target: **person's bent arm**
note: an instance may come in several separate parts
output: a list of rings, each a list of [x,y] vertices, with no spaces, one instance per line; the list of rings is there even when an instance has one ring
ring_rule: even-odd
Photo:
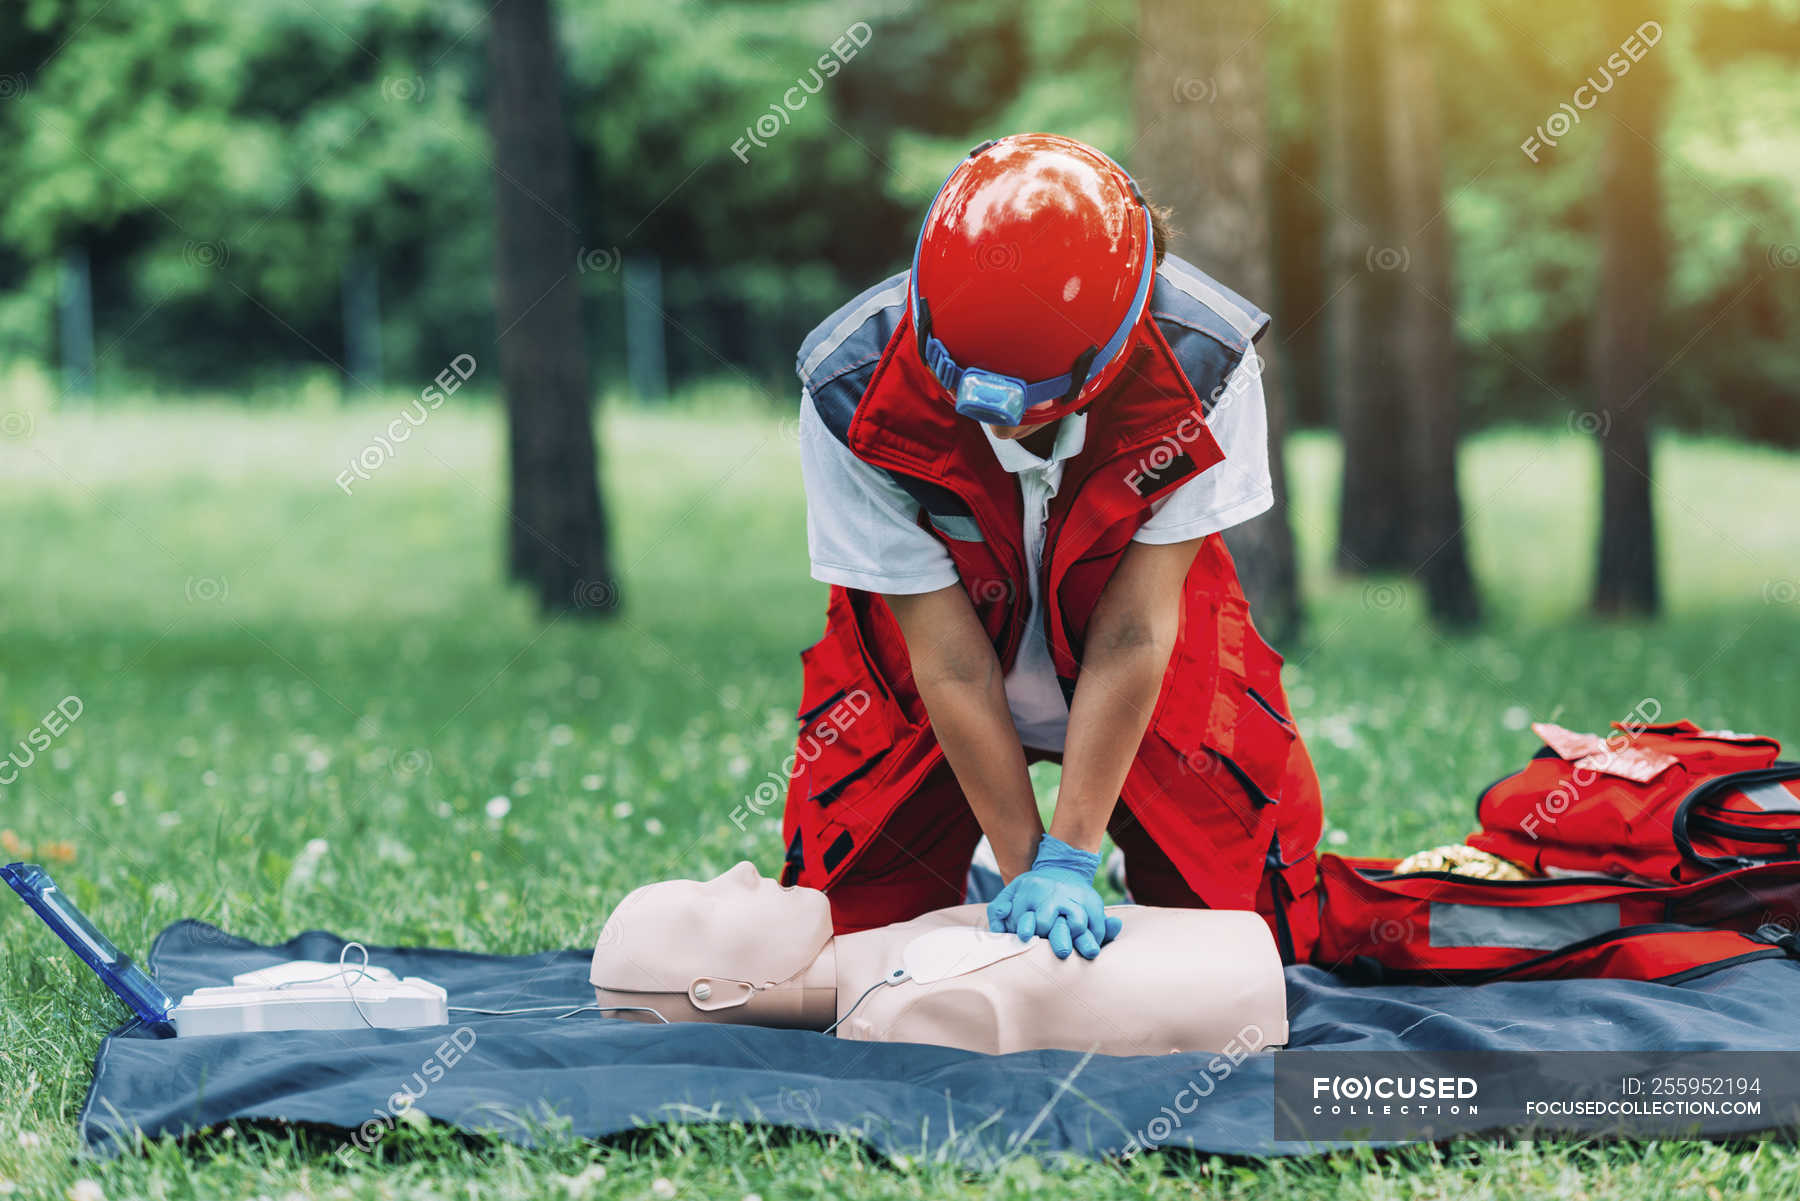
[[[993,849],[1003,877],[1008,881],[1030,868],[1043,829],[1027,769],[1024,752],[1008,706],[1000,662],[961,583],[928,593],[884,596],[899,625],[909,652],[914,680],[938,740],[968,802]]]
[[[1062,779],[1050,834],[1080,850],[1097,852],[1150,718],[1179,633],[1184,580],[1203,539],[1165,544],[1132,543],[1105,588],[1090,620],[1065,742]]]

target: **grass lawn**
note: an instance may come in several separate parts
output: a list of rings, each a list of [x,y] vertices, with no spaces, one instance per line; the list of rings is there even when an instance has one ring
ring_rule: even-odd
[[[39,858],[125,948],[141,953],[164,924],[191,915],[265,942],[318,926],[363,939],[514,952],[588,943],[611,905],[637,883],[779,859],[778,813],[738,828],[729,815],[791,748],[800,649],[821,629],[824,588],[807,580],[793,423],[726,409],[704,415],[611,411],[605,458],[628,609],[610,625],[541,620],[498,577],[504,491],[495,411],[448,406],[347,496],[333,480],[401,407],[268,411],[192,407],[39,417],[26,437],[0,437],[0,746],[15,746],[64,697],[80,698],[80,718],[0,795],[5,858]],[[1594,624],[1579,616],[1590,573],[1596,466],[1591,446],[1567,434],[1497,432],[1468,447],[1464,493],[1492,620],[1480,635],[1449,640],[1426,629],[1406,580],[1339,580],[1328,572],[1335,446],[1313,435],[1290,448],[1313,618],[1308,642],[1290,650],[1289,692],[1324,779],[1330,849],[1394,855],[1466,834],[1477,788],[1531,753],[1530,717],[1595,729],[1653,697],[1665,714],[1800,738],[1800,474],[1794,457],[1712,441],[1666,439],[1659,447],[1659,515],[1672,614],[1659,624]],[[85,1179],[109,1196],[818,1197],[1247,1195],[1260,1197],[1793,1196],[1800,1154],[1775,1142],[1734,1149],[1682,1142],[1598,1147],[1472,1144],[1261,1165],[1153,1154],[1123,1166],[1008,1162],[991,1171],[877,1162],[853,1143],[740,1128],[657,1130],[606,1148],[570,1139],[535,1150],[404,1128],[354,1166],[286,1132],[231,1131],[109,1162],[78,1161],[73,1127],[96,1046],[121,1010],[22,906],[0,898],[0,1194],[59,1197]]]

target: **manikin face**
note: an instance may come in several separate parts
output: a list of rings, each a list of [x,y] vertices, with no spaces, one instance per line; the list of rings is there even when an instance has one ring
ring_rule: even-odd
[[[804,901],[798,890],[782,887],[774,880],[762,877],[754,865],[747,861],[741,861],[709,882],[674,881],[658,887],[668,888],[685,885],[696,896],[722,909],[737,911],[755,920],[776,916],[776,910],[791,910],[797,900]]]
[[[829,905],[823,893],[811,889],[785,888],[761,875],[750,862],[742,862],[710,881],[677,880],[651,884],[630,892],[608,919],[597,943],[593,983],[613,989],[685,992],[694,978],[705,977],[743,981],[757,986],[786,979],[812,963],[832,935]]]

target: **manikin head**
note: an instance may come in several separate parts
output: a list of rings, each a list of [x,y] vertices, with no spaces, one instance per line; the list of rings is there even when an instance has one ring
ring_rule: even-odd
[[[710,1021],[824,1029],[835,1017],[835,971],[829,951],[833,928],[829,904],[823,892],[805,888],[784,888],[745,861],[707,882],[676,880],[645,885],[628,894],[608,918],[597,941],[590,978],[601,1006],[639,1006],[657,1011],[667,1021]],[[619,1016],[654,1022],[654,1017],[622,1011]]]

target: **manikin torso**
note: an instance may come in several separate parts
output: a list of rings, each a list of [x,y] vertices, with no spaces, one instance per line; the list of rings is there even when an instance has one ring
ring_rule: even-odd
[[[973,905],[934,911],[915,920],[833,939],[840,1038],[931,1043],[993,1053],[1049,1048],[1091,1050],[1118,1055],[1261,1048],[1286,1043],[1285,979],[1268,927],[1255,912],[1116,907],[1108,912],[1124,920],[1123,932],[1092,961],[1056,958],[1044,938],[1022,943],[1014,936],[988,933],[985,906]],[[867,990],[898,967],[910,968],[909,979]]]
[[[637,889],[615,910],[599,937],[591,978],[602,1006],[645,1006],[670,1021],[719,1021],[835,1030],[839,1037],[865,1041],[930,1043],[989,1053],[1056,1048],[1124,1055],[1261,1049],[1286,1043],[1287,1027],[1283,969],[1267,926],[1254,912],[1114,906],[1124,931],[1093,960],[1055,958],[1047,941],[988,933],[984,905],[945,908],[896,925],[833,937],[826,898],[815,890],[781,887],[744,862],[711,882],[673,881]]]

